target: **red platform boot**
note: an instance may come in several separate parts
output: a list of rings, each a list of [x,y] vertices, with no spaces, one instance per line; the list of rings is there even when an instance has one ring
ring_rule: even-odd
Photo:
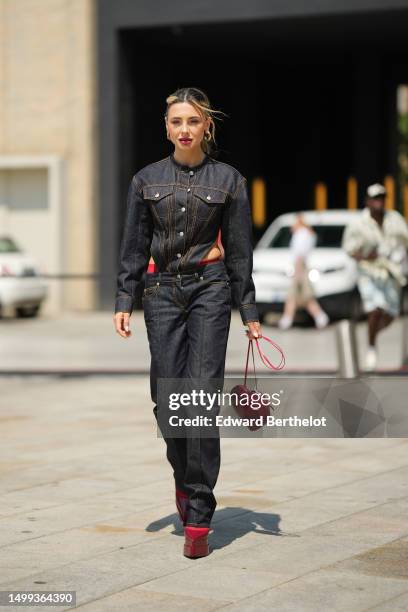
[[[188,495],[184,493],[184,492],[177,488],[176,489],[176,504],[180,519],[185,526],[186,522],[186,512],[188,499]]]
[[[197,558],[209,555],[208,534],[210,529],[205,527],[185,526],[184,533],[185,533],[184,556],[191,558]]]

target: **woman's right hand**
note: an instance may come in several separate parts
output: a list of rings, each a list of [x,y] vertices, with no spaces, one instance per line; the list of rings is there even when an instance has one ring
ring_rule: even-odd
[[[116,331],[121,337],[127,338],[131,336],[130,323],[130,313],[122,312],[116,312],[113,318]]]

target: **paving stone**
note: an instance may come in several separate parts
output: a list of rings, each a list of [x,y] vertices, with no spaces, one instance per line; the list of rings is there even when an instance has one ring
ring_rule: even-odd
[[[281,571],[284,567],[289,580],[305,573],[319,569],[336,561],[342,561],[358,554],[368,552],[374,547],[384,545],[405,535],[407,528],[408,498],[400,501],[382,505],[326,523],[321,524],[293,534],[280,533],[273,530],[273,524],[268,525],[255,521],[245,526],[238,518],[217,527],[213,536],[213,544],[217,547],[211,565],[216,566],[256,569],[260,567],[269,571]],[[241,546],[239,550],[234,545],[238,537],[246,541],[247,546]],[[252,543],[248,540],[248,534],[253,534]]]
[[[181,554],[182,540],[180,535],[167,535],[142,544],[138,543],[123,549],[89,556],[88,558],[66,564],[61,563],[56,567],[37,572],[34,566],[32,573],[20,579],[0,583],[3,590],[27,590],[34,589],[36,583],[41,582],[41,590],[77,590],[77,603],[82,603],[106,596],[118,591],[123,590],[167,574],[175,574],[182,570],[187,569],[191,561]]]
[[[119,610],[122,612],[134,612],[135,608],[144,612],[154,612],[162,610],[165,612],[177,612],[185,610],[189,612],[193,610],[197,612],[209,612],[213,610],[217,610],[222,606],[228,605],[229,601],[205,599],[194,597],[181,597],[165,593],[159,593],[143,591],[140,589],[132,588],[91,603],[85,605],[81,607],[81,611],[86,612],[112,612],[112,610]]]
[[[384,601],[374,607],[370,608],[370,612],[406,612],[408,609],[408,590],[401,595],[393,597],[387,601]]]
[[[198,559],[194,561],[196,567],[185,569],[184,572],[158,578],[139,586],[138,589],[143,590],[176,594],[180,596],[197,596],[203,598],[234,601],[248,597],[252,594],[262,591],[280,583],[285,580],[285,573],[264,572],[261,567],[256,571],[249,571],[235,568],[223,567],[212,567],[201,562],[205,559]]]
[[[387,598],[395,597],[407,591],[407,583],[403,580],[387,579],[328,569],[324,569],[285,583],[241,601],[230,605],[227,609],[236,612],[255,612],[275,610],[282,612],[328,612],[345,612],[366,610]]]

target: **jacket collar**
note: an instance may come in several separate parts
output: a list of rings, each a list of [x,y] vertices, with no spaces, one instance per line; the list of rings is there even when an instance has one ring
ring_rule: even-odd
[[[172,152],[169,157],[172,162],[178,169],[182,171],[197,170],[204,166],[208,161],[210,157],[206,154],[204,154],[205,156],[203,160],[199,164],[191,166],[181,164],[175,160],[174,156],[174,152]]]

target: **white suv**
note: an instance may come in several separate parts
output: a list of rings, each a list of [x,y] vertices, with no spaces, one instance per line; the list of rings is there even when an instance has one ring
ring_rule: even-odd
[[[337,210],[325,211],[299,211],[306,223],[312,226],[317,236],[316,246],[308,257],[309,278],[312,284],[316,297],[331,318],[358,318],[361,313],[361,304],[357,287],[357,269],[356,262],[346,254],[341,247],[343,232],[352,217],[362,211]],[[261,320],[268,311],[282,311],[287,292],[292,280],[293,268],[289,247],[292,226],[297,212],[280,215],[268,228],[254,249],[253,279],[255,284],[257,304]]]

